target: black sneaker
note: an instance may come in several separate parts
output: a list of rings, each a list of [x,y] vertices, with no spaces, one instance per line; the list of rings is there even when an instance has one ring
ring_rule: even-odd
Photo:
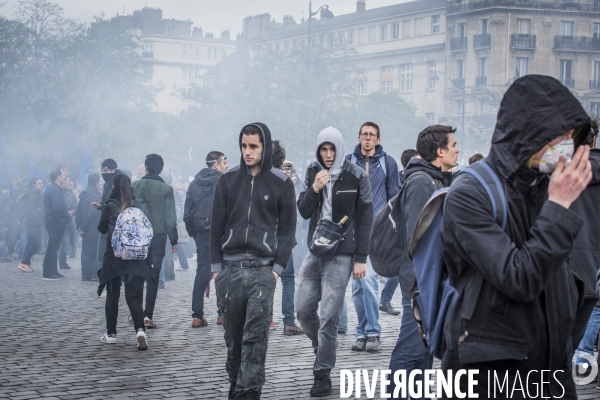
[[[399,315],[400,313],[401,312],[392,307],[390,302],[381,302],[379,305],[379,310],[383,312],[385,312],[392,315]]]
[[[71,269],[71,267],[67,264],[61,266],[58,268],[63,269]]]
[[[228,395],[228,399],[231,400],[235,399],[238,393],[235,389],[236,385],[236,383],[230,383],[230,389]]]
[[[380,337],[369,337],[368,339],[367,337],[366,350],[368,352],[372,352],[379,351],[381,346]]]
[[[323,397],[327,396],[331,393],[332,389],[332,385],[330,377],[328,373],[320,371],[314,371],[314,383],[310,391],[310,397]]]
[[[65,277],[62,275],[57,273],[49,276],[45,276],[41,279],[48,281],[57,281],[62,279]]]

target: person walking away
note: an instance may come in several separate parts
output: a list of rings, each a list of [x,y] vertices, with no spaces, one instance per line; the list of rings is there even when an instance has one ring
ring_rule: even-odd
[[[265,364],[276,283],[291,255],[293,246],[296,218],[295,195],[292,181],[282,172],[272,167],[272,151],[271,134],[267,126],[261,123],[254,123],[245,126],[240,132],[239,143],[241,154],[240,165],[227,171],[218,181],[214,198],[210,229],[210,259],[217,296],[218,305],[223,314],[223,324],[225,331],[225,341],[228,349],[226,367],[230,383],[229,399],[259,399],[265,379]]]
[[[207,167],[198,172],[188,189],[185,200],[183,219],[189,235],[195,239],[197,253],[197,267],[192,296],[192,328],[208,326],[208,322],[204,317],[204,300],[205,290],[211,279],[211,271],[209,249],[210,227],[214,196],[218,180],[228,168],[227,157],[220,151],[210,151],[205,158]]]
[[[153,269],[151,253],[152,249],[148,249],[148,254],[145,259],[127,260],[116,257],[112,243],[113,236],[119,215],[129,208],[133,207],[139,209],[146,215],[146,208],[142,201],[136,199],[132,191],[130,178],[123,174],[118,174],[113,181],[114,187],[109,199],[104,205],[98,227],[99,232],[106,235],[107,239],[102,267],[99,273],[99,285],[98,294],[101,295],[104,285],[107,293],[105,305],[106,327],[106,333],[101,337],[101,342],[107,344],[116,344],[118,308],[121,284],[123,281],[125,288],[125,297],[134,325],[138,350],[145,350],[149,347],[145,330],[143,308],[143,296],[144,282],[148,281],[149,287],[153,278],[149,272]]]
[[[64,185],[65,178],[65,174],[59,167],[51,172],[50,177],[52,182],[46,189],[44,193],[44,217],[47,233],[48,231],[48,243],[43,262],[43,280],[53,281],[62,279],[65,277],[57,272],[57,258],[63,235],[70,221],[73,212],[68,210],[64,195],[61,186]]]
[[[176,252],[178,247],[177,243],[178,237],[177,233],[174,195],[172,187],[166,184],[159,175],[163,170],[164,162],[161,156],[157,154],[150,154],[145,159],[146,175],[139,180],[133,183],[134,192],[138,198],[144,202],[148,210],[148,217],[153,227],[154,236],[150,245],[152,249],[152,263],[154,267],[150,272],[150,276],[148,280],[144,313],[144,323],[146,328],[156,328],[153,318],[158,289],[158,280],[164,257],[168,237],[171,245],[171,252]]]
[[[73,217],[77,207],[77,200],[73,192],[73,184],[71,179],[67,176],[65,176],[65,181],[61,187],[64,195],[68,210],[71,214],[64,233],[63,236],[59,253],[59,269],[72,269],[67,263],[67,254],[71,254],[74,252],[72,236],[74,228]]]
[[[179,271],[187,271],[190,269],[184,249],[189,241],[189,235],[186,230],[183,220],[185,195],[186,191],[185,186],[182,182],[178,182],[173,185],[174,191],[177,218],[178,240],[178,248],[175,254],[179,262],[180,266]]]
[[[104,203],[109,200],[112,189],[114,177],[119,174],[123,174],[123,172],[119,170],[116,161],[111,158],[107,158],[101,164],[101,172],[104,183],[102,191],[102,197],[101,201],[94,201],[94,207],[101,211],[101,210]],[[102,263],[102,258],[105,251],[104,245],[105,247],[106,238],[104,235],[100,235],[98,243],[97,256],[98,260]]]
[[[351,274],[356,279],[363,278],[366,274],[369,238],[373,221],[373,208],[369,178],[364,170],[345,159],[345,143],[340,132],[331,126],[319,133],[317,138],[316,161],[309,165],[306,172],[305,184],[297,202],[299,212],[304,219],[310,219],[307,240],[314,248],[306,256],[300,268],[298,288],[295,297],[297,316],[302,328],[312,343],[316,356],[313,369],[314,383],[310,391],[310,396],[321,397],[329,395],[332,389],[330,374],[335,365],[336,355],[338,324],[343,305],[343,299]],[[318,257],[317,249],[330,240],[324,237],[313,237],[317,226],[323,224],[323,220],[339,224],[345,231],[345,237],[336,249],[332,259],[326,260]]]
[[[24,272],[33,272],[34,268],[31,265],[31,259],[41,246],[41,230],[44,223],[44,216],[42,190],[43,185],[41,178],[33,178],[30,183],[30,189],[24,195],[20,201],[22,202],[21,229],[25,229],[27,233],[27,243],[25,249],[23,258],[18,268]]]
[[[97,272],[101,265],[96,257],[98,241],[101,233],[97,230],[101,215],[96,209],[93,204],[103,197],[100,191],[101,185],[100,175],[96,173],[92,173],[88,175],[88,187],[81,193],[78,206],[76,210],[76,224],[78,233],[82,236],[81,265],[82,272],[81,281],[98,281]]]

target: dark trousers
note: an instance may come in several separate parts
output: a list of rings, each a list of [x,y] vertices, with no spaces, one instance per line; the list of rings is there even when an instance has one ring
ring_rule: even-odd
[[[144,326],[143,303],[143,299],[144,279],[139,276],[133,276],[127,281],[125,281],[125,296],[127,304],[134,322],[135,330],[141,329],[145,330]],[[121,277],[117,277],[106,284],[107,297],[106,295],[105,309],[107,334],[116,334],[118,311],[118,304],[120,296]]]
[[[283,322],[284,326],[288,326],[293,325],[295,321],[294,312],[295,281],[294,270],[294,264],[293,257],[290,257],[286,267],[281,274],[282,294],[282,306]]]
[[[147,283],[146,296],[146,300],[144,312],[144,317],[153,318],[153,316],[158,290],[158,282],[163,260],[165,256],[165,251],[167,238],[167,234],[163,234],[155,233],[149,247],[153,248],[152,249],[153,268],[149,272],[150,278]]]
[[[65,224],[59,223],[57,224],[46,224],[46,229],[48,233],[48,244],[43,262],[43,277],[49,277],[58,273],[57,268],[57,256],[66,226]]]
[[[42,234],[40,226],[27,226],[27,242],[24,253],[21,263],[30,266],[32,256],[39,250],[41,243],[41,238]]]
[[[198,233],[194,239],[196,243],[197,253],[197,267],[193,290],[192,304],[193,318],[203,319],[204,315],[204,298],[205,288],[210,281],[211,273],[211,269],[209,257],[209,233],[207,230],[206,232]]]
[[[67,263],[67,256],[71,251],[70,231],[72,230],[71,221],[65,228],[63,235],[61,244],[59,252],[59,264],[60,268],[66,268],[68,264]]]
[[[96,267],[96,260],[97,246],[100,234],[96,229],[91,229],[91,231],[82,235],[81,265],[82,271],[82,278],[89,279],[93,277],[97,269]]]
[[[235,387],[236,399],[244,398],[248,395],[260,396],[265,380],[265,364],[269,335],[269,328],[272,317],[273,299],[276,285],[276,281],[270,267],[243,268],[227,267],[217,276],[215,282],[218,305],[223,314],[224,334],[226,344],[228,349],[226,367],[230,383]]]
[[[13,252],[15,249],[19,240],[20,235],[19,232],[19,226],[17,221],[11,221],[7,224],[8,230],[6,233],[8,248],[8,256],[12,256]]]

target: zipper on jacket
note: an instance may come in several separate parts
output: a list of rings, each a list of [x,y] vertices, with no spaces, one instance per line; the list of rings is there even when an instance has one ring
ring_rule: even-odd
[[[251,186],[250,203],[248,211],[248,223],[245,238],[245,245],[247,245],[248,231],[249,233],[250,218],[252,201],[253,189],[253,185],[255,177],[254,176],[252,177]],[[246,249],[246,258],[249,259],[247,250],[247,246]]]
[[[338,190],[336,193],[337,196],[340,193],[357,193],[357,190]]]

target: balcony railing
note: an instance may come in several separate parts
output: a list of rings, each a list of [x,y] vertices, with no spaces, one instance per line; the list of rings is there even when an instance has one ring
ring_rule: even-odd
[[[468,38],[466,37],[459,37],[455,38],[451,38],[450,46],[452,51],[458,51],[467,50]]]
[[[453,2],[448,2],[447,9],[447,13],[455,13],[488,8],[521,8],[570,10],[593,11],[600,11],[600,0],[479,0],[459,3]]]
[[[565,86],[570,88],[574,88],[575,84],[575,83],[574,79],[559,79],[560,82]]]
[[[528,34],[520,34],[516,33],[511,35],[511,48],[519,48],[536,49],[536,35]]]
[[[142,52],[142,57],[145,58],[153,58],[153,52]]]
[[[477,77],[476,78],[476,85],[487,85],[487,76],[479,76]]]
[[[491,34],[478,34],[480,35],[475,35],[473,38],[473,48],[476,49],[485,48],[489,48],[491,45]]]
[[[452,79],[453,86],[457,88],[461,88],[461,89],[465,87],[465,78],[457,78],[453,80]]]
[[[600,52],[600,38],[594,37],[561,36],[555,36],[555,41],[554,50],[580,51],[593,52]]]
[[[589,88],[592,89],[600,89],[600,81],[598,80],[590,80],[589,84]]]

